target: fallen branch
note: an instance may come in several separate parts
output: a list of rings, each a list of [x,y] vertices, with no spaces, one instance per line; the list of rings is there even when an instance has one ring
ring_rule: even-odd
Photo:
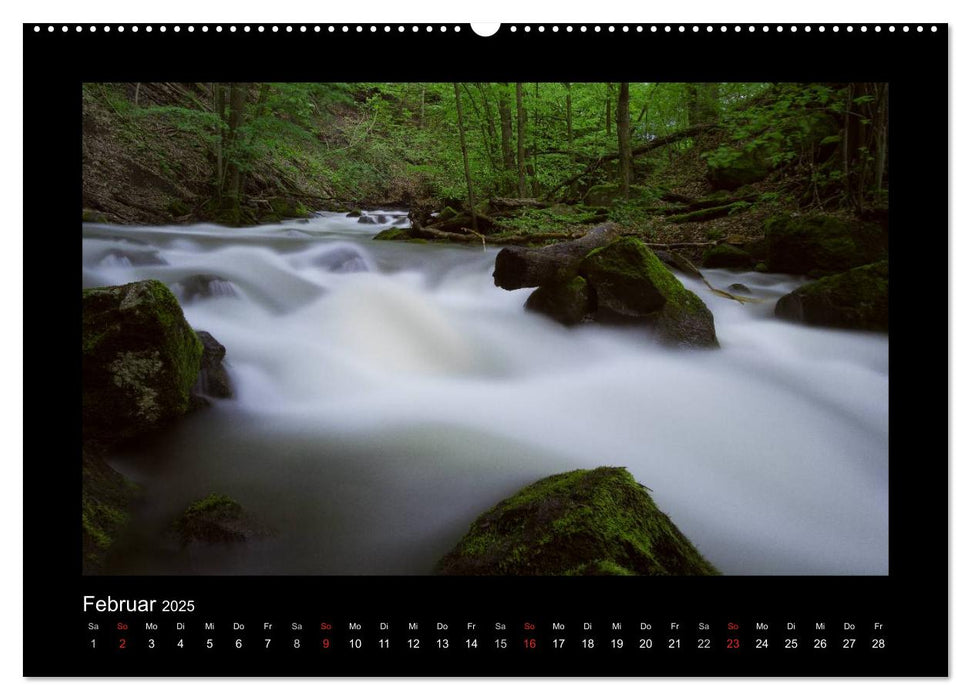
[[[670,144],[717,128],[717,124],[706,124],[704,125],[697,125],[664,137],[658,138],[631,150],[631,156],[635,157]],[[544,199],[551,200],[558,191],[573,184],[579,180],[595,171],[607,163],[619,158],[619,153],[613,153],[600,156],[580,173],[561,183],[546,193]]]

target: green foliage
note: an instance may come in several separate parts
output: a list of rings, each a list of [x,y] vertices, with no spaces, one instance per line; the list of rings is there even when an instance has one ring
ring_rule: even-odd
[[[451,83],[252,83],[230,89],[228,84],[169,85],[154,94],[142,83],[140,104],[135,105],[136,84],[84,84],[85,100],[97,100],[119,117],[121,138],[143,155],[157,160],[159,171],[176,182],[183,177],[183,164],[170,153],[153,152],[151,134],[174,135],[204,157],[214,170],[209,185],[213,197],[221,198],[229,187],[227,170],[256,177],[249,196],[267,188],[355,203],[408,202],[428,198],[464,200],[467,196],[459,141],[455,92]],[[719,121],[727,137],[703,154],[709,168],[736,171],[730,188],[760,179],[771,169],[810,159],[841,142],[837,131],[847,108],[847,88],[818,84],[722,83],[718,84],[630,83],[631,146],[633,150],[697,123]],[[588,166],[617,153],[616,114],[618,83],[522,83],[521,90],[525,115],[526,196],[541,197],[581,174],[588,173],[558,194],[573,202],[599,187],[617,187],[615,159],[587,173]],[[518,128],[515,83],[463,83],[459,86],[474,199],[481,201],[493,196],[518,196],[518,171],[504,161],[501,104],[508,108],[512,157],[515,162]],[[657,186],[653,174],[678,153],[696,147],[694,139],[683,139],[635,158],[633,188]],[[846,178],[835,161],[816,164],[814,185],[830,188]],[[637,208],[611,200],[603,203],[620,222],[632,227],[644,222]],[[872,142],[858,144],[854,157],[855,168],[873,167],[878,156]],[[859,123],[870,124],[876,104],[871,93],[855,94],[852,108],[867,112]],[[241,92],[243,105],[238,124],[230,125],[228,100],[217,96]],[[524,219],[517,229],[532,230],[536,223]],[[641,206],[651,205],[638,195]]]

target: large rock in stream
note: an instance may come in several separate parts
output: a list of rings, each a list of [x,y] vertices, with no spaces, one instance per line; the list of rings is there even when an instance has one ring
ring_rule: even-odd
[[[879,225],[826,215],[814,215],[798,217],[782,216],[769,220],[766,225],[767,262],[769,271],[811,275],[819,277],[879,261],[887,255],[887,235]]]
[[[235,500],[228,496],[220,494],[211,494],[206,497],[191,503],[184,512],[173,524],[173,528],[184,547],[193,543],[216,544],[226,544],[242,542],[255,538],[271,535],[272,531],[250,514]]]
[[[203,343],[186,321],[177,299],[163,283],[149,279],[120,286],[87,289],[82,291],[82,426],[84,439],[107,443],[130,438],[145,433],[187,412],[190,407],[190,392],[198,377],[203,353]]]
[[[713,317],[710,311],[700,298],[684,286],[643,242],[634,238],[624,238],[608,246],[594,250],[581,263],[579,271],[591,287],[596,300],[597,314],[605,318],[645,319],[653,323],[660,340],[666,344],[682,347],[718,347]]]
[[[453,550],[444,556],[437,567],[440,574],[451,575],[714,575],[719,573],[656,505],[645,487],[637,483],[625,468],[602,467],[591,470],[578,470],[547,477],[528,486],[480,516]]]
[[[207,331],[197,331],[197,335],[203,347],[200,369],[194,391],[200,394],[217,398],[231,398],[233,394],[231,382],[224,361],[227,349]]]
[[[889,267],[886,260],[869,265],[863,266],[809,283],[780,298],[775,307],[775,313],[777,317],[813,325],[862,330],[888,331],[889,318],[888,295],[889,285]]]

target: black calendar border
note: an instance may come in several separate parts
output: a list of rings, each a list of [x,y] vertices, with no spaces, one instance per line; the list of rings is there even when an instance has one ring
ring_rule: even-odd
[[[948,30],[947,25],[880,25],[881,31],[845,25],[784,25],[782,31],[702,25],[612,25],[569,25],[519,26],[488,38],[476,36],[467,25],[385,31],[370,24],[345,26],[289,25],[237,26],[186,25],[105,31],[103,26],[24,25],[24,209],[24,342],[24,630],[24,673],[31,676],[188,675],[486,676],[491,675],[759,676],[946,675],[948,671],[949,436],[944,402],[949,376],[943,349],[948,313],[947,290],[906,271],[907,262],[945,261],[938,246],[948,226],[948,132]],[[88,81],[274,81],[491,80],[492,81],[888,81],[891,85],[891,265],[902,284],[893,288],[890,340],[891,384],[890,576],[869,577],[569,578],[302,577],[81,577],[80,572],[80,354],[72,364],[52,360],[51,348],[76,347],[80,330],[80,236],[73,255],[47,251],[31,231],[39,227],[76,237],[81,204],[80,83]],[[355,616],[364,620],[396,615],[530,619],[687,614],[745,618],[888,617],[895,643],[887,654],[852,659],[835,655],[809,663],[802,657],[780,657],[761,665],[747,657],[708,664],[674,660],[653,664],[613,661],[605,657],[489,659],[426,657],[420,661],[394,656],[378,666],[372,658],[343,656],[337,664],[297,664],[283,657],[244,665],[238,659],[204,662],[193,657],[165,667],[85,657],[62,644],[81,623],[81,595],[169,598],[192,597],[212,615],[269,609],[301,615]],[[41,279],[32,263],[43,260],[48,272]],[[461,600],[461,608],[440,601]]]

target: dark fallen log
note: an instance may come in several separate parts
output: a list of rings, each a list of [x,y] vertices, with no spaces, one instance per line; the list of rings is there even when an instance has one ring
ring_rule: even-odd
[[[437,218],[432,220],[432,227],[438,230],[453,233],[459,233],[469,229],[473,228],[473,220],[471,214],[465,211],[454,216],[444,219]],[[493,231],[497,226],[496,220],[489,216],[477,213],[475,218],[478,225],[478,230],[482,233],[487,234]]]
[[[631,150],[632,157],[636,157],[656,149],[676,142],[717,128],[717,124],[706,124],[691,127],[667,136],[658,138]],[[580,173],[566,180],[547,192],[544,198],[548,200],[552,199],[555,193],[571,185],[600,168],[604,165],[619,158],[618,152],[601,156],[591,163]]]
[[[689,204],[697,200],[695,200],[689,197],[672,192],[667,192],[660,196],[660,200],[663,201],[678,204]]]
[[[671,215],[668,215],[668,223],[682,223],[705,222],[728,216],[734,212],[734,205],[728,204]]]
[[[489,210],[496,215],[501,215],[516,211],[523,209],[540,209],[550,207],[549,203],[532,198],[511,198],[497,197],[489,200]]]
[[[537,287],[544,284],[572,279],[576,274],[581,262],[587,254],[596,248],[609,244],[619,237],[619,232],[614,224],[606,223],[594,228],[581,238],[540,248],[507,247],[500,251],[497,257],[493,276],[496,286],[509,290],[530,287]]]
[[[409,228],[407,238],[430,240],[439,240],[460,243],[482,243],[488,245],[500,245],[507,246],[511,245],[534,244],[552,240],[575,240],[583,237],[569,233],[556,233],[500,236],[479,234],[467,229],[462,232],[445,231],[435,227]]]
[[[705,247],[715,246],[727,241],[726,237],[721,239],[702,242],[687,242],[660,244],[661,243],[648,243],[649,247],[653,248],[666,249],[682,248]]]

